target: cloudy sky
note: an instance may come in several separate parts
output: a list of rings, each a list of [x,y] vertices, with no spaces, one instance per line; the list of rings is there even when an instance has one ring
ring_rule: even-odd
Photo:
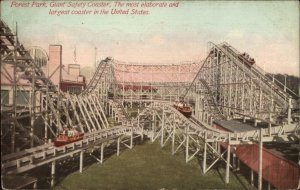
[[[18,31],[20,40],[26,47],[39,46],[48,51],[48,44],[63,44],[63,64],[73,63],[73,54],[75,45],[77,50],[77,60],[83,66],[94,65],[95,47],[97,47],[98,59],[110,56],[122,61],[152,63],[171,63],[185,61],[198,61],[204,59],[206,55],[207,42],[219,43],[226,41],[241,52],[247,51],[256,60],[257,64],[268,72],[293,74],[299,76],[299,3],[295,1],[256,2],[252,1],[243,2],[239,1],[217,1],[211,2],[203,1],[181,2],[177,8],[151,8],[149,15],[140,16],[126,15],[100,15],[80,16],[74,15],[52,16],[48,14],[50,8],[19,8],[11,7],[11,1],[6,0],[1,2],[1,18],[14,29],[14,22],[18,22]]]

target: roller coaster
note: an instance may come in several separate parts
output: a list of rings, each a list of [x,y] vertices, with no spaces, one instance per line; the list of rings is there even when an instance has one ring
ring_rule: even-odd
[[[81,173],[83,168],[84,155],[91,154],[97,150],[101,150],[100,158],[94,158],[102,164],[104,148],[108,146],[116,146],[118,156],[122,146],[132,149],[134,145],[134,139],[148,138],[152,141],[160,141],[161,146],[165,146],[169,141],[172,146],[172,154],[183,148],[188,162],[200,153],[203,158],[203,173],[207,172],[219,161],[224,161],[226,165],[225,183],[229,183],[229,171],[235,167],[231,160],[232,151],[237,145],[248,144],[258,144],[261,150],[264,142],[284,141],[299,142],[300,132],[299,118],[291,111],[299,106],[299,96],[275,79],[270,79],[263,70],[255,64],[249,66],[239,59],[240,52],[227,43],[217,44],[208,42],[209,53],[203,61],[195,63],[191,62],[170,65],[164,64],[157,65],[151,64],[127,63],[116,60],[110,57],[100,61],[96,70],[86,89],[82,93],[77,95],[60,92],[30,55],[27,49],[20,43],[17,35],[1,20],[1,74],[12,80],[13,101],[12,105],[1,104],[1,147],[2,151],[1,166],[2,176],[23,173],[44,165],[51,165],[51,172],[52,176],[51,185],[55,184],[55,168],[56,164],[72,157],[80,157],[79,168]],[[82,140],[57,147],[50,141],[65,127],[76,127],[85,135]],[[19,80],[27,80],[31,87],[31,91],[27,106],[17,106],[16,99],[16,92],[22,88],[19,84]],[[193,112],[191,117],[187,118],[173,107],[174,102],[180,98],[185,100],[192,108]],[[229,122],[239,122],[239,127],[225,131],[216,127],[216,123]],[[262,188],[262,152],[258,158],[258,189]],[[41,120],[43,124],[43,134],[35,134],[34,130],[37,120]],[[138,105],[136,115],[129,114],[126,109]],[[10,65],[14,68],[12,77],[5,69],[5,65]],[[25,118],[29,118],[30,122],[26,126],[21,122]],[[299,188],[299,179],[296,183],[288,188]],[[246,120],[252,122],[252,127],[245,127]],[[259,127],[262,122],[267,127]],[[208,154],[212,155],[208,160]]]

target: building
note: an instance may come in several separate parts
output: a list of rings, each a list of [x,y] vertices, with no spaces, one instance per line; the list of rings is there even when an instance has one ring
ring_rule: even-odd
[[[81,93],[81,91],[85,89],[86,85],[86,81],[84,76],[80,74],[80,65],[75,62],[74,64],[68,64],[67,69],[66,66],[62,64],[62,45],[50,45],[49,48],[49,76],[50,78],[53,82],[61,91],[66,92],[77,94]],[[75,56],[74,60],[76,60],[76,54],[73,55]]]

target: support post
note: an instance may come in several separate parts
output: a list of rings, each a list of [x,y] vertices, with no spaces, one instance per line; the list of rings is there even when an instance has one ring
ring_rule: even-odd
[[[240,171],[240,161],[241,160],[237,159],[237,167],[236,171]]]
[[[81,151],[80,154],[80,159],[79,168],[79,172],[82,173],[83,165],[83,151]]]
[[[144,135],[144,125],[142,128],[141,136],[141,140],[143,143]]]
[[[299,150],[298,157],[298,164],[300,167],[300,152]],[[299,181],[299,185],[300,187],[300,183]],[[300,92],[299,91],[299,93],[300,93]]]
[[[206,171],[206,164],[207,150],[207,132],[205,132],[204,148],[203,159],[203,172],[205,175]]]
[[[139,113],[140,115],[140,111],[138,108],[138,115],[137,122],[137,126],[140,127],[140,117]],[[142,126],[141,140],[142,142],[144,138],[144,126]]]
[[[104,150],[103,152],[104,148],[104,144],[102,142],[101,147],[101,153],[100,162],[102,165],[103,161],[104,154],[103,156],[103,154]]]
[[[117,140],[117,156],[119,156],[120,150],[120,136]]]
[[[130,149],[134,148],[133,147],[133,127],[131,127],[131,131],[130,142]]]
[[[156,129],[155,127],[156,123],[156,117],[154,112],[153,111],[152,119],[153,123],[152,124],[152,136],[151,141],[153,144],[155,135]]]
[[[270,137],[271,135],[271,128],[272,124],[270,123],[268,123],[268,131]],[[271,121],[270,120],[270,122],[271,122]]]
[[[107,109],[109,117],[111,114],[111,107],[109,103],[108,105],[108,109]]]
[[[227,152],[227,156],[226,171],[226,185],[230,184],[229,183],[229,175],[230,169],[229,171],[230,167],[230,133],[228,136],[228,141]]]
[[[258,175],[258,190],[261,190],[262,188],[262,161],[263,163],[262,154],[263,154],[262,150],[263,146],[262,133],[262,129],[260,129],[259,145],[259,159],[258,172],[259,170]]]
[[[45,113],[44,126],[44,132],[45,130],[44,134],[45,144],[47,144],[48,138],[48,127],[47,127],[49,119],[48,121],[48,84],[47,82],[46,93],[47,93],[45,97],[45,109],[44,107],[45,111],[46,115]]]
[[[292,120],[291,115],[292,105],[292,101],[290,96],[288,99],[288,124],[291,124]]]
[[[55,161],[52,161],[51,166],[51,187],[53,187],[55,182]]]
[[[172,138],[172,155],[174,155],[175,151],[175,133],[176,129],[174,125],[173,127],[173,131]]]
[[[272,119],[272,110],[274,101],[273,98],[272,93],[271,95],[271,103],[269,115],[269,121],[268,128],[269,132],[268,130],[269,134],[270,137],[271,135],[271,131],[272,123],[271,125]]]
[[[212,144],[215,150],[218,152],[218,142],[213,142]]]
[[[237,161],[236,156],[235,150],[236,152],[236,147],[234,147],[234,151],[232,161],[232,165],[233,171],[236,171],[236,159]]]
[[[37,181],[33,183],[33,189],[37,189]]]
[[[164,110],[165,109],[163,105],[162,119],[162,123],[161,134],[161,147],[165,146],[164,145],[164,138],[163,140],[164,136],[164,132],[165,118],[164,119],[165,115]]]
[[[254,172],[251,168],[251,176],[250,180],[251,186],[254,186]]]
[[[188,132],[189,128],[188,130],[189,127],[187,127],[186,130],[186,164],[188,162],[189,150],[189,136]]]

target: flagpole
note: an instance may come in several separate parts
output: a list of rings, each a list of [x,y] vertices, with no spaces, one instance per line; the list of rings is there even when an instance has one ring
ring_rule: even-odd
[[[77,64],[76,49],[76,47],[75,45],[74,54],[74,64]]]

